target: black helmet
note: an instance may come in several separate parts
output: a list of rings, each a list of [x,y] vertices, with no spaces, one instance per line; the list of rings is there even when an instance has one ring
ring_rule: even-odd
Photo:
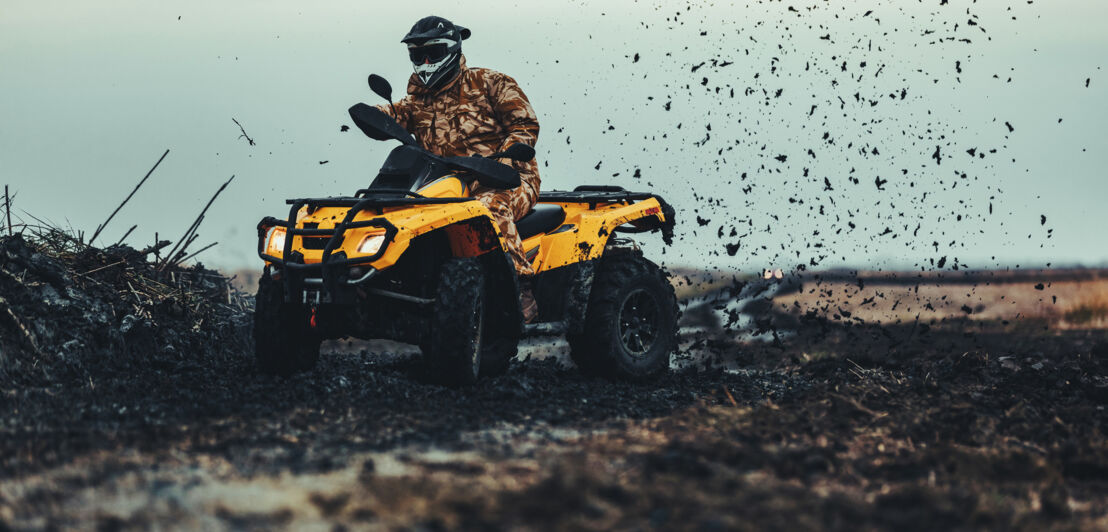
[[[416,75],[425,87],[433,89],[453,78],[460,65],[461,41],[469,37],[471,33],[469,29],[456,25],[444,18],[436,16],[429,16],[417,21],[401,42],[408,44],[409,53]]]

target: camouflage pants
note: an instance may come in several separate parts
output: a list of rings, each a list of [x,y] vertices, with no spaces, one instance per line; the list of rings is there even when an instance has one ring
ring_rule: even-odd
[[[530,276],[534,274],[533,268],[526,257],[522,242],[515,225],[515,221],[525,216],[531,210],[537,199],[537,189],[525,180],[519,187],[509,190],[500,190],[477,186],[474,191],[474,197],[490,210],[498,225],[507,250],[515,265],[518,276]]]

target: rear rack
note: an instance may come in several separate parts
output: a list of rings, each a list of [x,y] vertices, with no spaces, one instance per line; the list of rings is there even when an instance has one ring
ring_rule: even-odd
[[[672,243],[673,229],[675,222],[675,210],[661,196],[650,193],[628,191],[619,186],[603,185],[585,185],[576,187],[573,191],[552,191],[539,194],[538,202],[571,203],[587,203],[590,210],[595,209],[597,205],[605,203],[630,203],[654,198],[658,201],[665,220],[660,225],[638,229],[633,228],[616,229],[620,232],[631,233],[638,233],[661,229],[664,241],[668,244]]]
[[[638,201],[656,197],[660,202],[664,203],[660,196],[650,193],[630,192],[618,186],[595,186],[585,185],[576,187],[573,191],[553,191],[540,193],[537,201],[588,203],[593,209],[597,203],[614,202],[621,202]]]
[[[399,192],[395,191],[383,191],[362,197],[342,197],[291,199],[285,201],[287,205],[297,205],[296,210],[307,204],[311,210],[322,207],[350,207],[361,206],[361,210],[372,208],[429,204],[445,204],[475,201],[474,198],[430,198],[421,196],[415,197],[403,197],[400,193],[413,194],[406,191]],[[365,192],[365,189],[357,191],[361,193]]]

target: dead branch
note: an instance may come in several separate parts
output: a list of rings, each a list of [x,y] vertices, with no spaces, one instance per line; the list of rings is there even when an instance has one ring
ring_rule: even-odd
[[[732,405],[732,406],[737,407],[739,406],[731,393],[726,385],[723,385],[722,388],[727,398]]]
[[[137,228],[137,224],[131,227],[120,239],[120,240],[114,245],[117,246],[121,245],[130,234]]]
[[[161,241],[138,252],[140,256],[144,257],[151,253],[155,253],[171,244],[167,239],[166,241]]]
[[[139,294],[134,288],[128,279],[126,283],[131,292],[134,296],[139,306],[137,309],[141,313],[143,309],[141,308],[144,304],[143,300]]]
[[[9,236],[13,234],[11,218],[11,206],[10,200],[9,189],[6,183],[4,188],[5,204],[5,212],[6,212],[8,228],[9,232]]]
[[[76,274],[79,276],[86,276],[93,273],[104,270],[108,268],[126,263],[126,260],[120,260],[120,261],[100,267],[86,272]]]
[[[165,259],[165,263],[171,262],[174,258],[178,256],[178,252],[182,245],[187,246],[190,239],[194,232],[202,222],[204,218],[203,213],[197,217],[182,236],[170,250]],[[159,261],[158,266],[159,272],[164,265],[163,261]]]
[[[233,174],[226,182],[222,184],[209,201],[189,229],[178,243],[179,245],[187,238],[194,234],[205,214],[215,200],[226,188],[233,180],[235,176]],[[162,271],[167,266],[171,259],[175,257],[178,250],[176,245],[168,256],[166,262],[159,267],[157,271]],[[190,241],[188,241],[180,250],[182,253]]]
[[[22,212],[40,224],[39,227],[51,229],[56,229],[56,224],[40,218],[26,211],[21,209]]]
[[[112,219],[119,211],[133,196],[165,158],[170,151],[168,148],[154,165],[140,181],[118,207],[115,209],[104,223],[98,226],[96,230],[88,242],[91,247],[92,243]]]
[[[174,266],[175,265],[181,264],[190,259],[194,257],[204,251],[218,244],[218,242],[214,242],[185,257],[175,262]]]
[[[3,306],[11,320],[21,332],[37,356],[41,358],[43,357],[43,353],[39,348],[33,334],[31,332],[22,322],[14,312],[5,299],[0,295],[0,306]]]
[[[239,138],[246,138],[248,141],[250,146],[255,146],[255,141],[250,137],[249,137],[242,125],[234,118],[232,118],[235,124],[240,128],[241,134]]]
[[[182,247],[167,261],[166,267],[174,267],[180,264],[182,260],[181,258],[185,255],[187,249],[194,241],[198,239],[198,234],[191,234]]]

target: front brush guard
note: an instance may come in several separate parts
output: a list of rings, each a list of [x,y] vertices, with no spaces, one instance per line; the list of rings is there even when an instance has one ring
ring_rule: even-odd
[[[473,200],[467,198],[383,197],[376,195],[368,197],[354,198],[295,199],[285,201],[291,206],[287,220],[270,217],[263,218],[258,225],[259,240],[258,253],[260,258],[281,268],[286,302],[299,302],[307,285],[319,286],[321,292],[315,302],[352,303],[353,299],[349,291],[341,288],[366,282],[373,277],[377,270],[371,269],[358,279],[349,279],[350,267],[371,263],[382,257],[398,232],[398,228],[384,217],[354,222],[355,216],[366,210],[377,209],[379,214],[384,207],[408,205],[454,203]],[[347,230],[377,226],[385,230],[384,241],[377,253],[368,256],[348,258],[343,251],[335,252],[345,239]],[[322,207],[350,207],[342,221],[332,229],[312,229],[295,227],[297,214],[306,205],[310,210]],[[319,263],[305,264],[302,253],[292,251],[294,236],[330,236]],[[284,227],[287,233],[281,258],[267,254],[265,247],[265,234],[271,227]]]

